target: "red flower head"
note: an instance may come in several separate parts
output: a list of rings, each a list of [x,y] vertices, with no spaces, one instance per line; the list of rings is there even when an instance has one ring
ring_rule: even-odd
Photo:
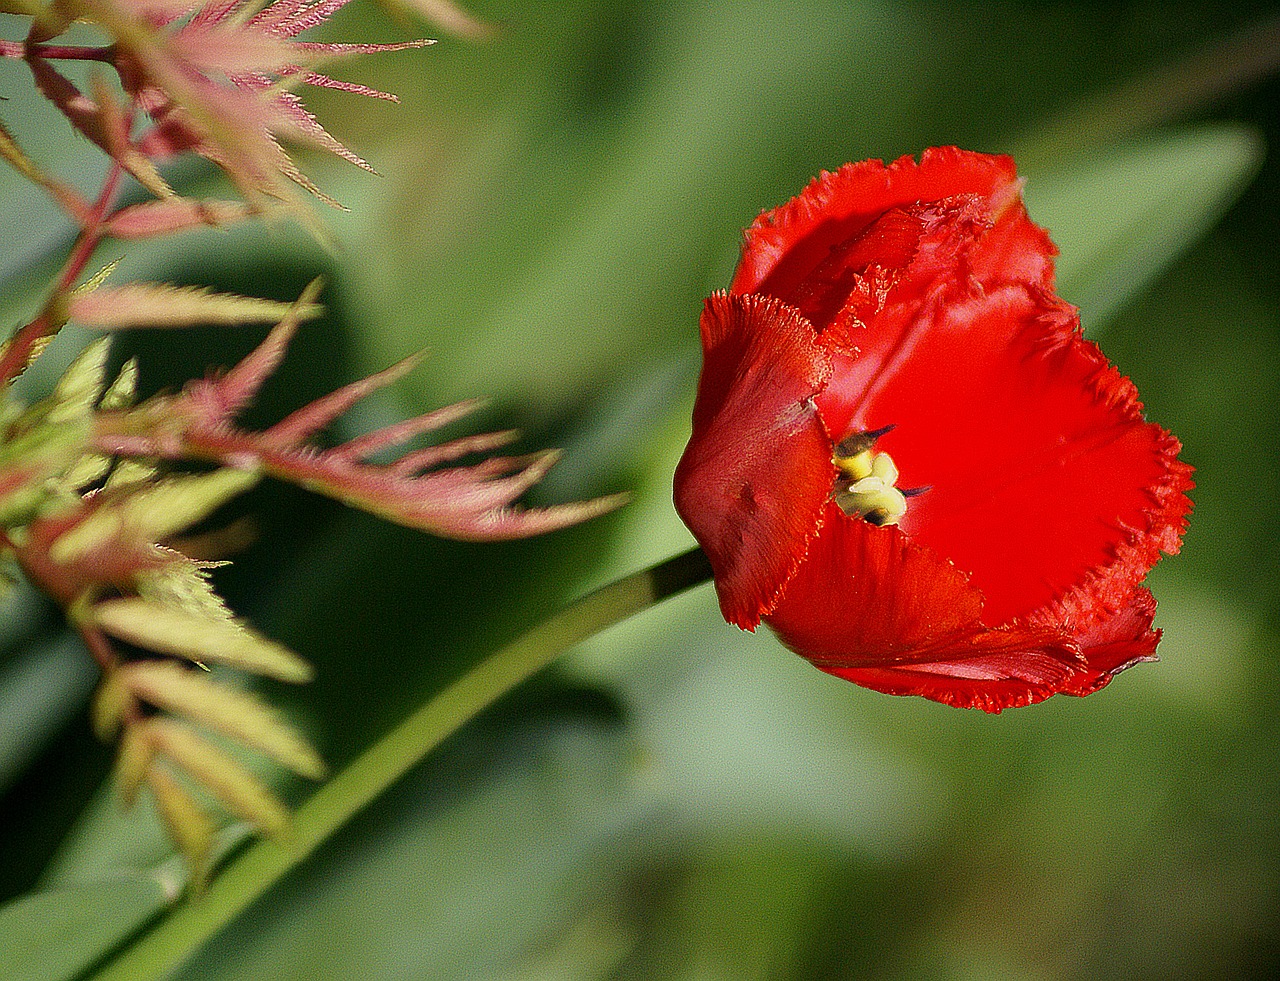
[[[787,645],[823,670],[873,689],[997,712],[1060,693],[1088,695],[1134,662],[1155,659],[1154,598],[1140,584],[1161,553],[1177,552],[1189,509],[1190,467],[1178,460],[1179,441],[1143,417],[1135,389],[1080,332],[1077,311],[1053,294],[1053,244],[1025,212],[1011,159],[939,147],[889,165],[872,160],[823,174],[788,204],[761,215],[746,234],[743,256],[729,292],[711,296],[700,319],[705,361],[694,410],[692,437],[675,474],[675,506],[710,558],[725,619],[749,630],[764,619]]]

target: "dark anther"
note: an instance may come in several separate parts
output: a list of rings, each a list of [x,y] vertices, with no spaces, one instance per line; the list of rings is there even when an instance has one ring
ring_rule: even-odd
[[[835,448],[834,455],[840,458],[850,458],[872,448],[879,439],[897,427],[894,423],[875,430],[853,433],[840,442]]]

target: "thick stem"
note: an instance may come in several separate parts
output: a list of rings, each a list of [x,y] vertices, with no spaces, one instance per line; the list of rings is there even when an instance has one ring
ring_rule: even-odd
[[[611,583],[579,599],[484,660],[423,705],[327,783],[296,812],[289,846],[259,840],[236,858],[211,883],[206,892],[179,907],[94,976],[94,981],[137,981],[162,976],[176,967],[232,920],[448,736],[578,642],[665,599],[711,578],[710,563],[698,548]]]

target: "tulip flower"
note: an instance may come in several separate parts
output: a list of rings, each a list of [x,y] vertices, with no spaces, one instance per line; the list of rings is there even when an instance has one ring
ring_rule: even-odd
[[[1160,632],[1152,627],[1156,601],[1141,583],[1161,554],[1177,552],[1190,508],[1191,468],[1179,460],[1180,442],[1145,417],[1135,388],[1080,331],[1078,312],[1054,293],[1052,241],[1026,216],[1012,159],[938,147],[889,165],[870,160],[821,175],[789,203],[761,215],[746,233],[742,258],[729,290],[707,300],[700,323],[705,359],[694,410],[692,436],[675,475],[675,506],[710,559],[723,615],[745,630],[766,622],[785,644],[823,670],[872,689],[996,712],[1061,694],[1088,695],[1134,662],[1153,660]]]

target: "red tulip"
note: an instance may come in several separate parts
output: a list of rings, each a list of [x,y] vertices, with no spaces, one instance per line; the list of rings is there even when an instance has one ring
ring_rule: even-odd
[[[705,360],[694,409],[693,434],[675,475],[675,506],[709,557],[725,619],[751,631],[763,618],[787,646],[825,671],[873,689],[997,712],[1059,694],[1088,695],[1132,663],[1153,659],[1160,632],[1152,627],[1156,601],[1141,583],[1162,552],[1177,552],[1190,508],[1191,468],[1177,459],[1180,443],[1144,417],[1135,389],[1080,332],[1077,311],[1053,293],[1053,244],[1026,215],[1012,160],[941,147],[889,165],[872,160],[823,174],[787,205],[762,214],[746,233],[742,258],[729,292],[711,296],[700,319]]]

